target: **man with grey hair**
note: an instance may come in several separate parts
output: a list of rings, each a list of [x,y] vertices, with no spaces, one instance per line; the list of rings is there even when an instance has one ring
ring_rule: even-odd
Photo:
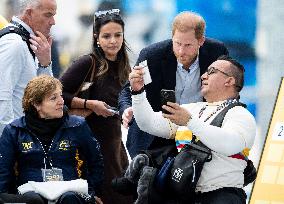
[[[51,49],[52,39],[50,35],[50,29],[55,23],[54,17],[57,7],[56,0],[18,0],[18,8],[15,16],[13,16],[9,25],[10,29],[14,27],[21,31],[21,35],[26,36],[26,40],[18,34],[12,32],[2,36],[0,39],[0,58],[2,59],[0,62],[0,113],[0,135],[2,132],[4,127],[15,119],[23,115],[21,103],[24,90],[28,82],[34,77],[41,74],[45,74],[52,75],[51,64]]]

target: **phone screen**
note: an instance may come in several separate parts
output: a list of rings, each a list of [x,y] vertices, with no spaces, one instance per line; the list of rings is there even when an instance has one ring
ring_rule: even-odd
[[[161,104],[162,106],[167,104],[167,102],[171,102],[175,103],[176,102],[175,97],[175,92],[174,90],[170,90],[162,89],[161,92]],[[169,114],[169,112],[163,109],[162,108],[162,112],[168,114]]]

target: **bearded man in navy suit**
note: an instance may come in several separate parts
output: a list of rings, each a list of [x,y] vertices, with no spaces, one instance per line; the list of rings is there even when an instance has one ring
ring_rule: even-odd
[[[144,86],[148,100],[154,111],[161,111],[161,104],[160,93],[161,89],[166,89],[175,90],[176,102],[180,104],[186,104],[203,100],[201,93],[201,82],[200,77],[207,69],[212,62],[216,61],[219,56],[224,55],[228,55],[228,51],[222,42],[205,37],[205,21],[199,14],[191,12],[182,12],[175,17],[172,27],[172,39],[170,39],[153,44],[141,50],[136,65],[147,59],[147,64],[152,78],[152,82]],[[139,92],[130,90],[129,82],[124,85],[119,98],[119,109],[122,119],[124,127],[129,127],[126,145],[129,153],[132,158],[142,150],[150,149],[166,145],[170,143],[174,143],[174,141],[160,138],[141,131],[137,125],[133,116],[131,101],[131,94],[138,94]]]

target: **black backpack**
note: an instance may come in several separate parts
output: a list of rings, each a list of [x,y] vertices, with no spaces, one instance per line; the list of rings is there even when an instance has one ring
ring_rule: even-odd
[[[179,198],[180,203],[187,203],[189,197],[194,198],[194,189],[191,189],[191,185],[185,185],[188,187],[179,188],[181,189],[175,187],[179,186],[180,187],[182,182],[178,180],[178,185],[169,185],[167,178],[171,177],[174,164],[175,160],[176,149],[175,145],[170,145],[163,148],[156,149],[155,151],[151,150],[147,150],[144,152],[148,155],[153,166],[158,169],[157,174],[155,177],[155,182],[151,184],[154,185],[151,189],[155,189],[161,195],[158,196],[161,202],[170,198]],[[241,106],[246,107],[246,105],[237,101],[236,103],[232,103],[226,107],[214,118],[210,124],[214,126],[221,127],[225,116],[230,109],[236,106]],[[247,166],[244,170],[244,186],[254,181],[257,175],[256,170],[251,160],[244,158],[247,162]],[[205,149],[209,149],[199,140],[195,146],[204,148]],[[149,197],[150,203],[157,203],[157,196],[154,197],[154,200],[150,195]],[[187,155],[182,153],[188,149],[185,146],[178,155]],[[186,162],[182,159],[179,158],[180,164],[187,166]],[[168,159],[165,163],[166,158],[173,158],[172,161],[167,164]],[[204,151],[206,157],[204,157],[206,162],[208,152]],[[170,169],[170,170],[163,171],[163,168]],[[195,151],[191,146],[190,151]],[[199,175],[195,174],[199,179],[200,173]],[[183,172],[190,174],[192,172]],[[193,184],[196,185],[197,181]],[[169,188],[173,186],[175,188]],[[175,195],[174,192],[178,192]],[[191,154],[187,156],[192,156]],[[203,162],[201,166],[205,163]],[[199,165],[194,165],[197,167]],[[151,185],[149,183],[149,188]]]

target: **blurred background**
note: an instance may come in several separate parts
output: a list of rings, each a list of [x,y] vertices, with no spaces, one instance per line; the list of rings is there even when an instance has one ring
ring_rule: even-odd
[[[92,43],[92,31],[93,15],[94,11],[115,8],[119,8],[126,24],[125,31],[125,37],[132,51],[130,52],[131,64],[134,65],[140,50],[144,47],[154,42],[160,41],[171,37],[171,23],[175,15],[180,12],[186,10],[194,11],[200,13],[204,18],[207,24],[206,32],[206,36],[215,38],[224,42],[228,48],[231,55],[241,61],[245,67],[245,86],[240,99],[247,104],[250,112],[256,117],[258,128],[257,138],[254,147],[250,156],[256,165],[258,164],[276,97],[280,80],[284,72],[283,66],[284,62],[284,35],[280,34],[284,31],[284,0],[278,0],[167,0],[57,0],[58,8],[56,18],[56,23],[52,31],[55,41],[53,48],[53,63],[57,65],[54,73],[56,77],[60,76],[73,60],[79,56],[90,52]],[[10,20],[18,0],[1,0],[0,5],[0,14],[8,20]],[[123,129],[125,139],[127,130]],[[251,185],[246,190],[249,194]]]

